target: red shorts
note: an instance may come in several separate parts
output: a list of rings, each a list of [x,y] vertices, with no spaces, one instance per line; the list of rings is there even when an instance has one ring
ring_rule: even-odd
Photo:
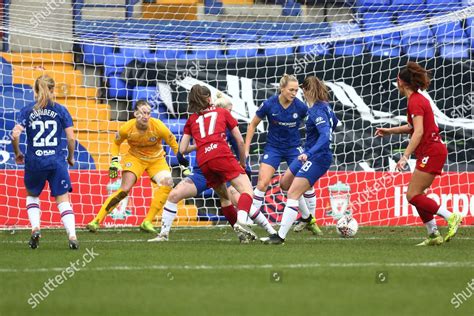
[[[428,148],[424,148],[423,153],[417,157],[416,165],[416,169],[425,172],[437,175],[441,175],[443,167],[446,161],[448,153],[445,144],[440,143]]]
[[[241,174],[245,174],[245,171],[240,165],[235,158],[225,157],[227,158],[217,158],[210,160],[199,166],[206,179],[208,187],[214,188],[235,178]]]

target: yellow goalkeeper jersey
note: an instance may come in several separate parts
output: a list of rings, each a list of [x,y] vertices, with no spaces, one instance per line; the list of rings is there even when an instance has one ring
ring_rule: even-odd
[[[172,149],[175,154],[178,152],[178,144],[175,137],[163,122],[158,119],[150,118],[148,128],[145,132],[136,128],[136,119],[131,119],[120,128],[112,146],[112,156],[118,156],[120,151],[120,146],[126,139],[130,147],[128,153],[140,159],[147,160],[152,160],[166,156],[162,146],[162,140],[164,140]]]

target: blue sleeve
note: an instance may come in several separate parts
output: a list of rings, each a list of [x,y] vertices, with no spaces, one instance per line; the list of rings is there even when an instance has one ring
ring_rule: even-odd
[[[64,129],[68,128],[73,126],[73,123],[72,118],[67,108],[63,107],[62,107],[60,119]]]
[[[307,155],[310,157],[317,153],[323,146],[327,145],[330,141],[330,135],[332,132],[332,128],[329,121],[329,118],[326,113],[322,112],[318,112],[313,118],[311,115],[309,119],[314,119],[314,122],[319,133],[319,136],[316,144],[307,151]]]
[[[268,108],[269,106],[268,100],[263,102],[256,112],[256,114],[260,119],[264,119],[268,112]]]
[[[226,132],[228,141],[230,143],[231,147],[232,150],[237,157],[237,159],[239,159],[239,155],[237,143],[236,141],[229,131]]]
[[[16,123],[20,125],[25,128],[28,126],[26,126],[27,124],[28,114],[27,107],[23,107],[20,112],[17,118]]]

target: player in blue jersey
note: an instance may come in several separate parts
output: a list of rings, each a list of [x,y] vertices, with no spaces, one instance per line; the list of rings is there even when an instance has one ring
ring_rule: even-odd
[[[40,228],[40,203],[39,196],[48,181],[52,196],[54,196],[65,228],[69,238],[69,249],[79,249],[75,228],[75,217],[69,199],[69,194],[72,190],[68,169],[68,165],[73,166],[75,162],[74,160],[75,140],[71,115],[65,107],[53,101],[55,82],[51,77],[44,75],[36,79],[34,87],[35,98],[36,102],[23,108],[20,113],[18,121],[12,132],[12,141],[16,163],[25,164],[24,181],[27,192],[26,206],[32,229],[29,245],[33,250],[38,247],[41,235]],[[26,129],[27,143],[26,155],[24,156],[19,147],[19,136]],[[65,134],[67,141],[67,159],[65,156],[64,149],[61,143],[61,138]]]
[[[248,127],[245,145],[247,157],[249,152],[251,142],[257,127],[263,119],[267,118],[268,124],[268,129],[266,143],[259,170],[258,182],[254,192],[254,197],[251,209],[249,215],[254,221],[258,220],[261,207],[264,201],[265,193],[270,182],[281,162],[285,160],[289,166],[303,151],[301,147],[301,137],[299,129],[307,115],[308,108],[303,102],[296,98],[298,90],[298,82],[295,76],[285,74],[280,81],[280,94],[271,97],[262,103]],[[315,196],[313,188],[309,188],[305,195],[300,198],[300,207],[307,209],[315,216]],[[322,233],[316,224],[312,228],[313,233],[320,235]]]
[[[298,211],[302,211],[302,221],[310,225],[315,221],[311,214],[303,209],[299,209],[299,199],[308,189],[313,187],[315,182],[327,172],[332,162],[333,156],[331,146],[332,138],[332,134],[337,124],[338,120],[328,103],[328,91],[324,83],[314,76],[310,76],[305,79],[302,85],[305,98],[309,106],[308,117],[306,124],[306,138],[305,149],[303,153],[299,155],[297,159],[292,162],[281,180],[281,186],[283,190],[288,190],[288,197],[278,233],[261,239],[264,243],[271,244],[283,244],[287,234],[298,215]]]
[[[173,221],[176,216],[177,204],[181,200],[194,197],[199,195],[209,188],[204,175],[197,165],[193,167],[193,173],[184,179],[171,191],[163,210],[162,227],[160,233],[154,238],[148,241],[155,242],[167,241],[169,238],[169,234]],[[228,183],[228,192],[229,200],[221,200],[221,211],[232,227],[237,222],[237,211],[235,207],[240,196],[239,192]],[[219,92],[213,106],[225,108],[230,111],[232,110],[232,103]],[[239,157],[237,144],[228,130],[227,132],[227,138],[236,157]],[[239,234],[239,239],[244,243],[248,242],[246,234]],[[194,145],[190,145],[184,154],[194,151],[197,147]],[[246,171],[250,176],[250,166],[247,165]],[[182,159],[181,153],[178,159]],[[271,226],[267,220],[267,226]]]

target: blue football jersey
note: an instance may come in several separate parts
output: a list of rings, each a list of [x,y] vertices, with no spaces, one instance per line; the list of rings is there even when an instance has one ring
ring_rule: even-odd
[[[317,102],[308,110],[308,118],[306,122],[306,135],[305,152],[313,155],[317,153],[327,153],[332,151],[330,147],[332,140],[332,134],[336,127],[338,122],[338,120],[335,114],[332,110],[327,102]]]
[[[266,117],[269,123],[267,138],[267,145],[278,148],[291,148],[300,146],[301,142],[301,138],[299,128],[307,115],[308,107],[299,99],[295,98],[288,108],[283,108],[278,99],[278,95],[274,95],[262,103],[262,104],[255,114],[261,119]]]
[[[55,169],[57,165],[65,163],[66,152],[62,140],[64,133],[64,129],[73,126],[72,118],[67,109],[62,105],[55,103],[50,103],[44,108],[37,111],[33,110],[34,104],[28,105],[22,109],[19,116],[18,123],[26,129],[27,141],[27,147],[25,157],[25,168],[42,170]]]

